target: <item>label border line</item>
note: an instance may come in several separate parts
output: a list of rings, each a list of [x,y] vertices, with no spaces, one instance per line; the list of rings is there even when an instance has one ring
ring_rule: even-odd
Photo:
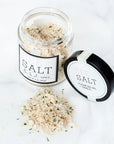
[[[47,84],[56,83],[58,80],[58,76],[59,62],[59,55],[51,57],[43,57],[34,55],[29,53],[22,48],[20,44],[19,47],[19,72],[28,80],[35,83],[42,84]],[[32,80],[28,78],[21,72],[20,67],[20,48],[26,53],[32,56],[39,58],[44,58],[42,59],[48,58],[52,58],[56,57],[57,58],[56,63],[56,76],[55,81],[49,82],[40,82]]]

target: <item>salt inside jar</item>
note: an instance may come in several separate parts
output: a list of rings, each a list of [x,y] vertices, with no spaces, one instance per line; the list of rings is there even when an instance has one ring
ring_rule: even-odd
[[[19,69],[21,73],[26,79],[27,80],[33,84],[35,84],[43,86],[47,86],[56,84],[61,82],[65,79],[63,67],[64,63],[71,53],[72,42],[73,38],[72,27],[68,17],[64,13],[59,10],[52,8],[38,8],[30,11],[26,14],[24,16],[18,28],[19,48]]]

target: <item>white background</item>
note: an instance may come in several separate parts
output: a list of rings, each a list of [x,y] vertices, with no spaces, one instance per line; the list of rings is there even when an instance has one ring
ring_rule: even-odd
[[[18,25],[21,20],[22,16],[29,10],[36,7],[49,6],[61,9],[70,17],[73,24],[73,30],[75,35],[73,47],[74,47],[74,51],[81,49],[88,49],[93,51],[100,56],[106,60],[114,70],[114,0],[18,0],[20,1],[12,0],[0,0],[0,65],[0,144],[43,144],[47,143],[45,137],[40,134],[34,134],[30,135],[20,126],[21,122],[16,120],[19,116],[18,107],[22,102],[32,96],[39,87],[32,86],[23,80],[18,71],[18,56],[17,33],[17,29]],[[55,144],[71,144],[114,144],[114,92],[111,96],[107,101],[100,103],[96,103],[90,102],[85,99],[72,89],[68,82],[64,81],[63,83],[52,88],[58,91],[64,88],[64,96],[68,98],[76,107],[75,111],[76,113],[75,118],[77,125],[78,125],[76,129],[70,130],[66,133],[64,133],[50,137],[50,143]]]

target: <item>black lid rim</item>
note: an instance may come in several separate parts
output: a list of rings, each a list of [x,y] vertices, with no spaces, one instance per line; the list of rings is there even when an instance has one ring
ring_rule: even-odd
[[[113,86],[112,87],[113,84],[109,76],[112,76],[111,78],[113,79],[113,71],[112,70],[106,62],[102,59],[96,55],[94,54],[93,54],[87,59],[87,63],[94,67],[97,71],[101,74],[105,81],[107,86],[107,92],[105,96],[99,99],[96,99],[96,101],[101,102],[99,101],[103,101],[109,98],[112,90]],[[96,58],[98,60],[96,63]],[[106,70],[108,70],[108,74],[107,71]]]

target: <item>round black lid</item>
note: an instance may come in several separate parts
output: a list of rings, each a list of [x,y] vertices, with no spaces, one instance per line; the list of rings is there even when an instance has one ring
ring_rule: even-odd
[[[114,88],[114,73],[107,63],[95,54],[85,51],[81,50],[76,52],[68,59],[66,61],[64,65],[64,71],[67,79],[73,88],[77,91],[82,95],[88,99],[92,101],[96,101],[98,102],[106,100],[110,95],[112,91]]]

